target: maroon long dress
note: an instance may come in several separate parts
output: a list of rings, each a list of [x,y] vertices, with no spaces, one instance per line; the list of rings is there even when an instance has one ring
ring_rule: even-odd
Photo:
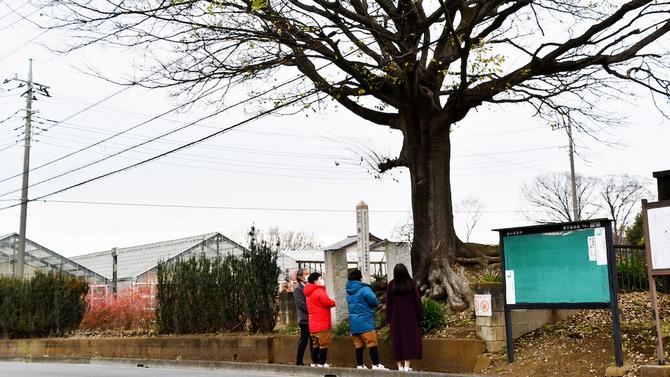
[[[386,313],[387,321],[390,325],[393,353],[395,361],[417,359],[421,359],[423,353],[421,328],[420,324],[423,319],[423,308],[418,290],[415,285],[410,292],[403,294],[397,294],[393,292],[393,281],[391,281],[388,286],[386,294]]]

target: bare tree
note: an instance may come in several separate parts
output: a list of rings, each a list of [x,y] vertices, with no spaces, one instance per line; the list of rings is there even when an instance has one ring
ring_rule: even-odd
[[[641,199],[649,192],[646,185],[642,179],[627,175],[611,175],[603,178],[600,191],[601,205],[608,215],[614,221],[614,242],[621,244],[625,242],[625,232],[627,227],[630,223],[639,207]]]
[[[280,230],[280,228],[275,226],[267,229],[266,231],[258,230],[255,237],[259,240],[267,242],[270,246],[277,246],[279,251],[293,250],[291,251],[312,250],[317,250],[323,246],[321,242],[312,234],[304,231],[286,230]]]
[[[646,89],[665,102],[670,88],[670,81],[662,75],[670,64],[668,51],[654,43],[670,31],[670,2],[654,0],[631,0],[619,2],[568,0],[347,0],[182,0],[178,1],[96,0],[34,0],[53,3],[55,25],[74,29],[79,47],[94,43],[136,47],[153,54],[158,63],[147,70],[156,73],[139,84],[154,87],[174,87],[191,96],[209,94],[212,102],[225,100],[218,89],[248,80],[262,79],[264,88],[273,81],[280,66],[298,71],[303,79],[277,89],[268,100],[270,105],[314,93],[303,107],[327,97],[367,121],[403,132],[403,146],[397,157],[388,157],[377,165],[380,172],[404,166],[410,170],[414,232],[411,263],[422,292],[434,298],[447,298],[453,308],[463,309],[472,301],[467,280],[452,267],[457,257],[477,257],[479,252],[466,246],[456,235],[453,219],[450,168],[452,126],[486,103],[513,107],[526,104],[551,122],[568,121],[577,129],[586,130],[595,123],[606,124],[612,119],[597,106],[631,94],[625,91],[632,83]]]
[[[401,222],[396,225],[392,233],[392,237],[397,240],[402,242],[406,242],[411,245],[413,241],[414,231],[414,226],[413,221],[411,215],[410,215]]]
[[[571,178],[569,173],[553,173],[536,177],[531,184],[523,184],[522,193],[524,197],[531,205],[534,210],[526,215],[529,219],[541,223],[575,221],[572,205],[572,193]],[[597,201],[598,179],[576,175],[577,202],[579,218],[583,220],[591,218],[596,214],[599,208]]]
[[[469,197],[460,201],[457,206],[457,211],[462,213],[464,216],[464,225],[466,233],[466,237],[465,238],[466,242],[470,242],[470,237],[473,231],[480,219],[484,205],[478,199],[473,197]]]

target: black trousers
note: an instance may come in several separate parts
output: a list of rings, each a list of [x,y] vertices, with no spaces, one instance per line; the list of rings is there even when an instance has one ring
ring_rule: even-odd
[[[297,346],[296,359],[296,365],[304,365],[303,359],[306,348],[309,343],[310,356],[313,364],[318,364],[318,352],[315,356],[312,340],[309,332],[309,328],[308,324],[300,324],[300,336],[299,341]]]

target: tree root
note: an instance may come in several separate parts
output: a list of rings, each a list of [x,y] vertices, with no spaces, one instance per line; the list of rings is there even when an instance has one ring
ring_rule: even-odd
[[[438,300],[442,300],[446,298],[451,308],[456,311],[463,311],[472,305],[472,296],[468,281],[463,272],[462,267],[459,271],[455,271],[448,263],[435,263],[428,274],[427,282],[427,286],[422,287],[426,296]]]

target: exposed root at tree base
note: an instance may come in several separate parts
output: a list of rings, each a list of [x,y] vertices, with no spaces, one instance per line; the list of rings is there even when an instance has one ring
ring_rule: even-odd
[[[472,297],[469,283],[463,272],[462,268],[456,271],[447,263],[436,263],[430,266],[430,270],[427,277],[427,284],[421,287],[424,292],[425,296],[438,300],[446,299],[453,311],[463,311],[472,305]]]

